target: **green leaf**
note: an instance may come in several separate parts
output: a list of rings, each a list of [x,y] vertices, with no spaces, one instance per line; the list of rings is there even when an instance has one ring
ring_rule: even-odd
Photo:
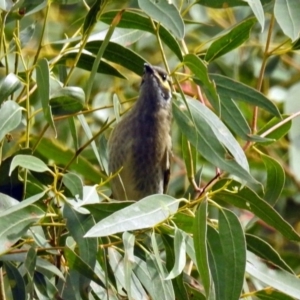
[[[77,128],[75,124],[75,118],[74,116],[70,116],[68,119],[68,123],[71,135],[73,140],[75,151],[77,151],[79,147],[78,135]]]
[[[274,8],[274,13],[276,20],[283,31],[292,41],[293,43],[298,37],[299,39],[300,25],[300,18],[299,20],[300,8],[299,3],[296,1],[280,0],[282,1],[275,1]]]
[[[48,159],[52,160],[57,164],[67,165],[70,161],[71,158],[75,155],[75,151],[69,148],[67,149],[64,144],[61,143],[56,140],[52,139],[43,138],[39,141],[36,151],[44,157]],[[102,178],[106,178],[107,177],[90,162],[86,159],[81,156],[79,156],[76,161],[73,162],[69,167],[70,169],[75,171],[86,179],[93,183],[99,183]],[[37,143],[37,138],[33,136],[31,140],[33,143]]]
[[[205,60],[210,62],[223,55],[235,49],[245,42],[245,41],[249,39],[250,32],[253,26],[256,22],[255,18],[251,18],[242,21],[242,22],[230,29],[230,31],[213,42],[208,49],[205,56]]]
[[[262,30],[260,31],[263,32],[264,30],[265,20],[263,6],[261,1],[259,0],[243,0],[248,3],[261,26]]]
[[[24,265],[27,271],[27,274],[30,286],[30,288],[31,290],[33,286],[34,276],[34,272],[36,267],[37,253],[37,252],[34,247],[31,247],[28,251],[26,257],[25,263]]]
[[[167,271],[164,267],[164,274],[161,274],[157,265],[155,257],[152,255],[147,253],[146,255],[147,265],[151,280],[150,281],[152,284],[155,294],[153,298],[153,299],[166,300],[175,300],[175,296],[174,291],[171,280],[165,280],[165,274],[167,274]]]
[[[36,25],[35,23],[32,24],[26,27],[22,30],[21,31],[19,35],[19,41],[21,49],[23,49],[28,43],[32,38],[34,34]],[[11,52],[15,51],[16,47],[15,40],[11,40],[10,44],[9,45],[9,52]]]
[[[15,74],[11,73],[4,78],[0,81],[0,92],[1,90],[0,97],[0,106],[4,100],[5,100],[19,88],[21,87],[21,83],[17,76]]]
[[[253,294],[259,299],[264,300],[295,300],[295,298],[287,296],[287,295],[277,291],[273,289],[269,289],[265,290],[261,290]]]
[[[282,115],[282,119],[280,118],[274,117],[265,125],[259,130],[257,134],[259,135],[263,135],[265,137],[269,139],[269,142],[263,144],[267,145],[278,140],[287,134],[290,130],[292,125],[292,121],[290,120],[287,122],[285,122],[285,119],[289,117],[289,115]],[[266,134],[271,128],[276,128],[268,134]]]
[[[178,39],[183,39],[185,32],[184,24],[179,12],[174,4],[169,3],[165,0],[161,0],[154,2],[147,0],[138,0],[138,4],[141,9],[153,19],[160,23],[173,33]]]
[[[235,100],[243,101],[252,105],[260,107],[268,111],[274,115],[280,118],[280,113],[277,107],[267,98],[263,94],[252,88],[240,82],[234,81],[234,80],[224,76],[216,74],[210,74],[210,78],[216,83],[218,93],[220,97],[224,96],[229,97]]]
[[[122,14],[122,18],[117,26],[123,28],[136,29],[144,31],[149,32],[155,35],[155,32],[152,24],[148,17],[146,17],[134,11],[127,11]],[[158,31],[159,29],[159,35],[162,40],[171,50],[177,57],[182,62],[182,56],[181,49],[177,41],[163,25],[160,25]],[[100,20],[106,24],[110,24],[115,16],[119,11],[110,11],[101,15]],[[156,28],[158,25],[156,22],[155,24]]]
[[[247,248],[247,249],[260,257],[265,260],[293,274],[295,273],[293,271],[286,262],[281,258],[279,254],[272,246],[262,239],[256,236],[250,234],[246,234]]]
[[[27,299],[25,284],[24,280],[18,269],[10,262],[4,262],[4,266],[8,280],[8,281],[10,285],[13,298],[13,299],[18,300],[23,300]]]
[[[97,69],[97,72],[103,74],[114,76],[120,78],[125,79],[125,77],[114,67],[104,61],[101,61]],[[77,63],[76,67],[89,71],[92,69],[95,59],[93,56],[87,54],[81,53],[80,57]],[[76,56],[77,58],[77,53],[75,52],[70,52],[66,54],[58,61],[58,64],[65,64],[68,66],[73,66]]]
[[[274,208],[257,195],[254,191],[247,187],[241,187],[241,184],[233,180],[226,188],[227,189],[214,194],[213,199],[219,201],[224,201],[233,205],[239,208],[245,209],[251,212],[268,224],[279,231],[286,238],[291,240],[300,241],[300,237],[293,227],[282,218]],[[222,186],[227,183],[227,180],[221,180],[214,185],[213,189],[216,190],[221,189]]]
[[[233,174],[239,177],[243,180],[257,184],[254,178],[250,174],[247,160],[243,151],[228,129],[212,111],[196,100],[187,100],[192,117],[191,119],[185,105],[177,102],[173,101],[173,111],[175,119],[180,129],[190,142],[199,152],[203,157],[214,165],[225,171]],[[224,147],[225,145],[236,160],[227,159],[229,155]]]
[[[249,125],[237,105],[230,97],[222,96],[221,101],[221,116],[224,121],[235,133],[245,140],[252,140],[251,136],[251,130]]]
[[[178,213],[174,215],[173,219],[172,219],[179,228],[185,232],[190,233],[192,233],[193,229],[194,219],[191,215],[186,214],[182,212],[178,212]]]
[[[225,290],[224,299],[239,300],[240,296],[243,286],[245,269],[246,265],[246,246],[244,234],[242,227],[236,215],[227,209],[223,209],[219,211],[219,235],[224,257],[225,269],[225,279],[227,283],[225,283]]]
[[[95,140],[93,140],[93,134],[91,129],[84,115],[78,115],[77,117],[80,122],[83,129],[84,129],[85,133],[90,141],[91,140],[93,141],[90,143],[96,158],[102,171],[104,169],[102,163],[101,158],[99,154],[97,145],[96,144]],[[103,126],[105,125],[104,123]]]
[[[74,114],[84,109],[85,99],[85,94],[83,90],[81,88],[77,87],[63,87],[59,89],[51,96],[51,98],[49,104],[50,104],[53,115],[61,116],[62,115]]]
[[[43,161],[36,157],[29,155],[16,155],[12,160],[9,172],[9,176],[15,168],[19,166],[24,168],[30,170],[37,172],[42,172],[51,171],[48,167]]]
[[[94,238],[88,239],[83,238],[83,237],[91,226],[93,226],[95,223],[91,215],[82,214],[73,209],[69,204],[64,204],[63,215],[67,222],[67,227],[71,235],[74,239],[78,245],[80,255],[85,262],[86,262],[93,270],[95,266],[97,253],[98,245],[97,239]]]
[[[109,262],[111,267],[117,280],[117,281],[120,285],[120,289],[124,288],[126,287],[125,278],[125,271],[124,260],[122,256],[120,255],[118,251],[111,247],[108,248]],[[130,294],[132,295],[133,299],[146,299],[146,294],[141,284],[134,273],[131,274],[130,283]]]
[[[95,267],[96,263],[96,259],[98,248],[98,240],[94,238],[92,239],[87,239],[83,238],[83,237],[90,227],[94,225],[95,223],[91,215],[84,215],[79,213],[73,209],[70,205],[66,203],[63,210],[63,216],[67,221],[67,227],[71,235],[77,243],[79,250],[79,256],[74,257],[75,253],[70,253],[73,251],[69,248],[69,259],[72,260],[72,265],[70,262],[69,265],[75,270],[79,272],[79,278],[80,294],[85,296],[86,292],[86,287],[90,285],[90,279],[96,282],[104,287],[101,281],[96,275],[93,271]],[[79,268],[80,270],[76,269]]]
[[[37,90],[41,104],[42,104],[43,111],[45,118],[48,123],[53,129],[55,131],[55,135],[56,135],[56,131],[51,109],[49,104],[50,96],[50,72],[48,62],[44,57],[43,59],[39,60],[36,66],[36,76]]]
[[[116,43],[109,42],[103,54],[103,58],[107,59],[107,60],[117,64],[126,68],[139,75],[142,75],[143,71],[143,66],[146,61],[139,55],[135,52],[126,47]],[[86,44],[85,49],[96,55],[103,42],[104,41],[93,41]]]
[[[0,123],[0,142],[2,141],[6,134],[18,127],[18,126],[21,122],[22,113],[21,112],[23,109],[18,104],[11,100],[6,100],[0,107],[0,118],[1,122]]]
[[[73,173],[66,173],[65,175],[64,173],[62,180],[63,184],[67,187],[74,197],[77,195],[78,195],[80,199],[83,199],[83,184],[81,178],[77,175]]]
[[[267,285],[273,287],[273,288],[286,294],[293,297],[298,298],[300,294],[300,280],[297,276],[283,270],[278,269],[270,268],[265,264],[260,259],[250,252],[247,252],[247,260],[246,271],[253,277],[257,279]]]
[[[204,288],[207,300],[212,298],[215,292],[213,283],[211,279],[211,274],[208,261],[207,242],[207,200],[203,199],[198,208],[196,213],[196,217],[194,223],[193,237],[194,243],[195,252],[197,263],[197,268],[201,278]]]
[[[120,232],[142,229],[154,226],[162,222],[177,211],[180,200],[177,200],[167,195],[151,195],[127,207],[112,214],[98,223],[89,230],[85,236],[86,237],[98,237],[110,235]]]
[[[89,30],[91,30],[96,23],[98,18],[98,15],[102,8],[102,5],[106,2],[102,0],[96,0],[91,7],[86,16],[84,22],[83,28],[83,32],[85,33]]]
[[[90,280],[94,281],[95,282],[101,286],[105,288],[104,284],[91,267],[80,257],[71,249],[69,247],[65,247],[64,250],[64,254],[68,263],[68,267],[73,270],[75,270]]]
[[[261,156],[266,168],[267,172],[267,179],[265,193],[264,198],[270,205],[274,206],[276,203],[282,192],[285,182],[285,173],[281,165],[274,159],[269,156],[265,155],[261,153]]]
[[[130,201],[123,201],[119,202],[102,202],[94,204],[87,204],[82,206],[87,209],[88,209],[93,216],[97,223],[98,222],[103,219],[109,216],[115,212],[129,206],[136,202]]]
[[[43,210],[33,203],[40,199],[45,193],[41,193],[7,209],[0,213],[0,254],[5,252],[9,250],[11,246],[21,238],[26,232],[32,224],[39,221],[46,214]]]
[[[220,113],[220,99],[218,94],[217,93],[215,84],[211,81],[208,75],[207,64],[207,62],[201,60],[200,58],[193,54],[188,54],[184,56],[184,64],[193,72],[197,79],[201,81],[202,85],[205,90],[206,95],[209,100],[218,114]]]
[[[235,0],[198,0],[195,2],[204,6],[215,8],[225,8],[239,6],[243,6],[247,5],[246,2],[247,1]],[[263,5],[272,1],[273,0],[261,0],[261,1]]]
[[[150,295],[151,297],[151,299],[156,299],[155,294],[156,296],[157,291],[160,290],[160,285],[159,287],[154,285],[150,274],[148,270],[148,266],[145,261],[136,256],[134,258],[136,263],[134,265],[133,270],[135,274],[139,280],[145,288]]]
[[[185,238],[180,229],[176,228],[175,229],[174,245],[175,259],[175,263],[172,270],[170,272],[166,279],[172,279],[176,277],[180,274],[181,274],[186,264],[186,251]]]
[[[180,264],[181,262],[180,256],[182,251],[184,256],[185,257],[181,260],[186,261],[185,254],[186,247],[185,243],[186,237],[186,233],[178,229],[175,230],[180,231],[180,235],[184,236],[183,237],[184,249],[182,250],[177,247],[182,243],[176,243],[177,246],[175,246],[177,253],[175,254],[174,244],[175,245],[174,238],[166,234],[161,234],[161,238],[164,244],[166,261],[166,267],[169,272],[175,267],[175,264]],[[176,298],[177,299],[185,300],[189,300],[190,298],[187,292],[187,288],[184,284],[184,279],[185,273],[182,272],[176,276],[172,281],[173,286]]]
[[[224,256],[219,234],[213,227],[207,225],[207,247],[208,251],[209,265],[215,288],[216,299],[225,299],[226,286],[227,282],[226,273],[226,261],[227,257]]]

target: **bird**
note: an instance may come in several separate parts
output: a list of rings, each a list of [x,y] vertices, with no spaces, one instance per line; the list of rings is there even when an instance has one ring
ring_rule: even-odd
[[[112,198],[116,200],[139,200],[153,194],[165,194],[170,176],[170,159],[172,155],[171,127],[172,117],[172,103],[171,82],[167,72],[163,68],[145,63],[138,99],[131,109],[115,127],[112,132],[108,142],[108,172],[113,175],[111,180]]]

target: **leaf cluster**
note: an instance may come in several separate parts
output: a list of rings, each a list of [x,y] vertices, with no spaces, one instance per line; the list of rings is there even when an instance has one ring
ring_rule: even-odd
[[[0,1],[0,299],[217,299],[299,299],[300,291],[298,246],[300,241],[299,226],[300,173],[299,166],[299,131],[296,118],[300,113],[299,100],[299,56],[300,8],[297,1],[260,0],[130,1],[30,0]],[[169,195],[152,195],[137,202],[111,200],[109,182],[115,174],[107,174],[107,141],[114,124],[132,105],[138,95],[138,84],[145,62],[165,67],[173,81],[173,117],[172,135],[174,153]]]

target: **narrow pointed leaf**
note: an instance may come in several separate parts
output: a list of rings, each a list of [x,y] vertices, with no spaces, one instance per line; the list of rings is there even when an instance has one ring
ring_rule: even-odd
[[[148,17],[144,16],[141,14],[134,11],[125,11],[123,14],[121,19],[117,26],[123,28],[136,29],[144,31],[149,32],[155,35],[155,32],[152,24]],[[163,42],[170,48],[180,61],[182,61],[182,56],[181,49],[178,43],[171,33],[161,24],[159,27],[159,35]],[[106,24],[110,24],[115,16],[119,11],[110,11],[101,15],[100,20]],[[156,27],[159,25],[155,22]]]
[[[224,255],[221,243],[219,234],[216,229],[210,226],[207,226],[207,238],[209,265],[211,273],[215,288],[216,298],[217,300],[225,299],[226,287],[227,282],[226,277],[226,259],[227,259]]]
[[[8,283],[10,284],[12,296],[13,296],[13,299],[23,300],[27,299],[26,291],[25,286],[25,282],[22,276],[17,268],[10,262],[4,262],[4,267],[6,272],[5,272],[8,278]]]
[[[228,129],[212,111],[197,101],[193,100],[188,100],[188,104],[192,115],[192,120],[185,105],[186,104],[173,102],[173,110],[175,119],[181,131],[204,158],[214,165],[221,169],[237,176],[243,180],[257,184],[256,180],[251,176],[249,172],[247,160],[243,151]],[[235,158],[235,160],[231,159],[227,159],[229,155],[222,144],[223,142],[224,144]]]
[[[135,52],[126,47],[116,43],[109,42],[107,46],[103,55],[103,58],[107,59],[107,60],[120,65],[130,70],[139,75],[141,75],[143,71],[143,66],[146,61],[139,55]],[[85,49],[96,55],[103,42],[104,41],[93,41],[87,43]]]
[[[287,271],[287,272],[294,273],[293,271],[287,263],[282,259],[277,251],[269,244],[264,240],[254,235],[248,234],[246,234],[247,248],[247,249],[255,254],[261,258]]]
[[[259,0],[243,0],[248,3],[261,26],[261,32],[263,32],[264,31],[265,19],[264,13],[263,6],[262,2]]]
[[[211,279],[211,274],[208,261],[207,242],[207,199],[203,199],[196,213],[196,217],[194,223],[194,230],[193,235],[195,251],[197,263],[197,268],[201,278],[205,291],[207,299],[212,296],[209,294],[214,294],[214,288],[213,283]]]
[[[97,69],[97,73],[105,74],[113,76],[120,78],[125,79],[125,78],[116,68],[104,61],[101,61]],[[95,57],[88,54],[82,53],[77,63],[76,67],[89,71],[91,71],[93,65],[95,61]],[[68,66],[73,66],[76,58],[77,54],[76,52],[70,52],[66,54],[59,60],[58,64],[65,64]]]
[[[21,87],[21,83],[17,76],[15,74],[11,73],[10,72],[5,78],[0,81],[0,92],[1,90],[0,97],[0,106],[4,100],[5,100],[12,94],[20,87]]]
[[[155,2],[148,0],[138,0],[139,7],[148,15],[159,23],[160,23],[173,33],[178,39],[183,39],[184,35],[184,24],[179,12],[174,4],[170,3],[166,0],[162,0]]]
[[[55,92],[51,97],[49,104],[50,104],[53,115],[59,116],[63,115],[74,114],[84,109],[85,98],[85,94],[83,90],[81,88],[77,87],[63,87]]]
[[[156,263],[156,260],[153,255],[146,254],[148,272],[149,272],[151,280],[155,293],[153,300],[175,300],[175,296],[173,288],[172,281],[170,280],[165,280],[165,274],[166,276],[168,270],[164,269],[164,274],[161,274],[158,267]]]
[[[276,20],[283,31],[293,42],[298,38],[299,38],[300,28],[300,20],[298,16],[299,16],[300,12],[300,8],[297,1],[279,0],[280,1],[275,1],[274,8],[274,13]]]
[[[225,270],[225,279],[227,283],[225,285],[225,295],[224,299],[239,300],[240,296],[243,286],[244,280],[244,276],[246,264],[246,246],[244,234],[242,227],[236,215],[227,209],[219,210],[219,230],[220,242],[222,246],[226,269]]]
[[[240,208],[245,209],[251,212],[261,219],[269,225],[276,229],[286,238],[291,240],[300,241],[300,236],[288,222],[284,220],[274,208],[269,204],[261,198],[253,191],[250,188],[246,187],[241,188],[241,184],[235,181],[233,181],[227,186],[226,191],[223,190],[215,194],[213,197],[214,200],[219,200],[224,201],[233,205]],[[222,187],[227,180],[221,180],[213,186],[215,190]],[[233,192],[228,192],[231,190]]]
[[[29,155],[20,155],[22,154],[14,156],[14,157],[11,163],[9,174],[11,174],[14,169],[19,166],[24,168],[30,170],[37,172],[43,172],[50,171],[50,170],[46,164],[40,159],[36,157]]]
[[[175,262],[173,268],[169,274],[166,278],[167,279],[172,279],[176,277],[180,274],[181,274],[186,264],[186,251],[185,238],[183,234],[182,235],[182,231],[177,228],[176,227],[175,232],[174,242]]]
[[[264,263],[260,259],[250,252],[247,252],[247,260],[246,271],[252,276],[267,285],[292,297],[299,298],[300,292],[300,279],[296,276],[290,273],[283,270],[270,268]]]
[[[242,22],[232,28],[229,32],[217,39],[211,44],[206,53],[205,58],[206,61],[212,61],[221,56],[231,51],[239,46],[245,42],[249,38],[250,32],[253,26],[256,22],[255,18],[251,18],[242,21]]]
[[[85,237],[98,237],[110,235],[115,233],[152,227],[168,218],[172,214],[176,213],[180,201],[166,195],[151,195],[123,209],[116,212],[99,222],[88,231]]]
[[[262,159],[265,165],[267,172],[267,179],[265,193],[264,198],[270,205],[274,206],[276,203],[282,192],[285,182],[285,174],[283,169],[281,165],[274,159],[269,156],[262,154],[261,155]]]
[[[72,250],[68,247],[65,247],[64,252],[64,254],[68,263],[68,266],[70,269],[78,271],[80,274],[93,281],[105,288],[104,284],[91,267],[79,256]]]
[[[0,121],[1,119],[0,126],[0,143],[5,136],[5,135],[16,128],[21,122],[22,113],[22,108],[15,102],[11,100],[8,100],[3,103],[0,107]]]
[[[257,106],[266,110],[278,117],[281,117],[278,108],[267,98],[263,94],[252,88],[240,82],[238,82],[228,77],[216,74],[210,74],[210,78],[216,83],[218,95],[222,98],[223,94],[224,95],[233,99],[243,101],[252,105]]]
[[[205,93],[210,102],[218,114],[220,114],[220,99],[218,94],[217,93],[215,83],[209,78],[208,73],[207,66],[207,62],[204,61],[200,59],[200,58],[193,54],[188,54],[184,56],[184,64],[193,72],[197,79],[201,81],[203,89],[205,90]]]
[[[67,174],[63,174],[62,180],[63,184],[67,187],[74,197],[77,195],[78,195],[80,199],[83,199],[83,184],[81,179],[77,174],[71,173],[65,173]]]
[[[125,269],[124,260],[123,258],[118,251],[113,248],[109,247],[111,248],[108,248],[109,262],[111,267],[118,282],[122,288],[126,288],[125,279]],[[130,286],[133,299],[137,299],[146,300],[147,298],[146,294],[141,284],[137,278],[133,272],[130,279],[131,284]]]
[[[54,123],[51,109],[49,104],[50,96],[50,73],[48,61],[44,58],[40,60],[39,60],[36,66],[36,77],[37,89],[42,106],[45,118],[50,126],[52,127],[56,135],[56,131]]]

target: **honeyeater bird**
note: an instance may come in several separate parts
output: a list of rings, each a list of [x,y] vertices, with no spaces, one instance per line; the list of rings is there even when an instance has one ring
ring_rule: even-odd
[[[145,63],[143,75],[138,99],[133,107],[116,126],[112,132],[108,143],[109,161],[108,166],[110,174],[118,174],[111,180],[112,198],[119,200],[139,200],[149,195],[165,193],[170,175],[171,138],[170,131],[172,115],[171,108],[171,84],[167,73],[162,68]]]

